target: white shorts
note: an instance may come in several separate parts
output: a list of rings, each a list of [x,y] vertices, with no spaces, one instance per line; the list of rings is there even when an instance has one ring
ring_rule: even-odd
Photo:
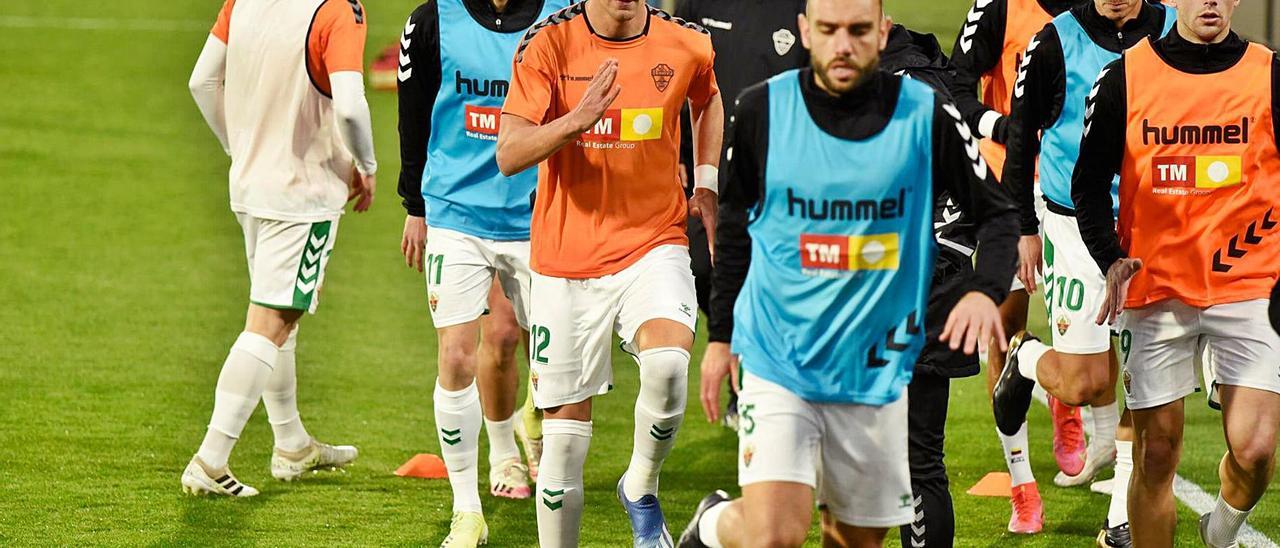
[[[881,407],[849,404],[811,403],[782,387],[744,371],[738,400],[740,448],[739,453],[739,484],[743,486],[763,482],[788,482],[804,484],[815,488],[817,501],[839,522],[857,527],[878,528],[904,525],[912,522],[914,514],[908,455],[908,399],[905,391],[899,400]]]
[[[666,245],[655,248],[635,263],[616,274],[587,279],[569,279],[546,276],[533,272],[531,276],[530,339],[530,358],[536,407],[545,408],[580,402],[609,391],[612,386],[611,350],[613,333],[618,333],[628,351],[634,352],[630,345],[642,323],[655,319],[667,319],[684,324],[692,331],[696,329],[697,305],[688,247]]]
[[[1043,234],[1043,225],[1047,211],[1047,206],[1044,198],[1041,192],[1041,189],[1038,178],[1034,184],[1033,193],[1033,201],[1037,219],[1041,222],[1041,231]],[[1024,291],[1026,288],[1022,281],[1015,275],[1011,284],[1010,291]],[[1037,272],[1036,279],[1037,285],[1043,286],[1043,281]]]
[[[339,222],[338,218],[312,223],[264,219],[237,212],[236,217],[243,230],[247,262],[250,276],[250,302],[267,308],[299,310],[315,312],[329,257],[332,252]]]
[[[524,329],[528,328],[527,318],[529,287],[529,241],[499,241],[481,238],[444,228],[429,228],[425,251],[424,267],[428,293],[428,302],[435,328],[443,328],[470,322],[488,312],[488,298],[493,279],[497,277],[505,295],[512,304],[517,322]]]
[[[1076,355],[1094,354],[1108,351],[1111,347],[1111,332],[1107,325],[1097,325],[1096,318],[1105,296],[1106,280],[1082,240],[1076,218],[1047,211],[1042,223],[1045,289],[1043,293],[1050,329],[1053,334],[1052,347],[1058,352]]]
[[[1260,299],[1199,309],[1176,300],[1167,300],[1140,308],[1128,309],[1120,316],[1120,345],[1127,406],[1134,409],[1157,407],[1180,399],[1196,391],[1199,386],[1197,365],[1205,366],[1209,384],[1240,386],[1280,393],[1280,337],[1269,324],[1267,317],[1269,299]]]

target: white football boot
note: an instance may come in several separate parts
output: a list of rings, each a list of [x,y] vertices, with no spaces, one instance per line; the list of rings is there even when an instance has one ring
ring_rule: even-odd
[[[284,481],[291,481],[297,479],[309,471],[341,469],[356,459],[358,455],[357,447],[347,445],[341,446],[334,446],[320,442],[312,438],[309,446],[299,451],[293,452],[285,452],[278,448],[274,449],[271,461],[271,473],[274,478]]]
[[[253,487],[239,482],[225,466],[222,470],[209,470],[207,466],[198,456],[194,456],[184,471],[181,477],[182,490],[186,493],[198,496],[209,494],[237,497],[251,497],[260,493]]]

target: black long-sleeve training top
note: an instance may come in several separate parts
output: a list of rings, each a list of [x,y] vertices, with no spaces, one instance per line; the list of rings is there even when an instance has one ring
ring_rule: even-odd
[[[999,63],[1004,47],[1006,23],[1008,18],[1009,0],[976,0],[959,32],[951,54],[951,61],[956,73],[951,94],[965,121],[975,130],[979,127],[980,118],[993,109],[982,103],[979,97],[980,79]],[[1050,14],[1056,16],[1079,4],[1083,0],[1037,0],[1040,7]],[[1002,144],[1005,140],[1005,120],[1001,121],[989,137]]]
[[[748,88],[739,96],[723,164],[727,172],[722,179],[717,247],[717,261],[713,284],[713,316],[709,319],[710,341],[730,342],[733,328],[732,307],[744,282],[751,260],[751,240],[747,231],[748,212],[755,208],[765,191],[765,162],[769,145],[768,86],[763,83]],[[1008,292],[1010,275],[1016,260],[1017,213],[1008,191],[1000,186],[991,170],[987,169],[985,179],[979,179],[972,167],[974,161],[966,151],[967,142],[958,129],[956,119],[944,110],[945,101],[940,95],[936,101],[933,122],[933,191],[935,201],[945,192],[950,194],[963,213],[978,223],[977,236],[981,246],[974,274],[968,279],[967,289],[982,292],[999,303]],[[802,94],[809,113],[817,125],[831,135],[850,140],[866,139],[881,131],[889,122],[895,110],[902,78],[879,71],[858,88],[842,97],[833,97],[815,86],[812,69],[803,69],[800,75]]]
[[[398,192],[402,199],[402,205],[410,216],[425,217],[425,207],[421,185],[427,158],[427,147],[432,125],[432,111],[442,81],[440,51],[440,22],[436,1],[428,0],[413,12],[406,27],[413,30],[402,37],[401,55],[408,58],[412,72],[402,72],[398,84],[401,169],[398,184]],[[510,0],[502,14],[495,11],[489,0],[462,0],[472,19],[486,29],[496,32],[516,32],[535,24],[544,3],[539,0]],[[494,61],[509,64],[510,59]]]
[[[1037,235],[1039,222],[1035,215],[1034,186],[1037,159],[1041,150],[1041,131],[1050,128],[1057,122],[1065,100],[1067,75],[1062,45],[1056,26],[1048,25],[1034,38],[1038,43],[1033,54],[1029,55],[1019,77],[1022,92],[1014,94],[1006,135],[1007,156],[1001,180],[1015,194],[1021,213],[1021,234]],[[1163,27],[1165,10],[1159,5],[1144,2],[1137,17],[1117,29],[1115,23],[1100,14],[1092,2],[1072,8],[1072,12],[1095,44],[1117,54],[1135,45],[1146,37],[1159,37]]]
[[[1095,85],[1097,92],[1092,103],[1092,115],[1085,119],[1090,128],[1081,140],[1081,153],[1072,177],[1072,198],[1076,206],[1076,215],[1083,241],[1102,272],[1106,273],[1114,262],[1127,256],[1120,244],[1116,230],[1110,191],[1114,176],[1119,173],[1125,153],[1127,122],[1126,78],[1123,57],[1106,66],[1107,73]],[[1153,48],[1160,58],[1174,68],[1192,74],[1215,74],[1229,69],[1242,59],[1249,44],[1233,32],[1222,42],[1215,44],[1193,44],[1174,31],[1153,43]],[[1280,60],[1272,59],[1272,121],[1280,145]]]

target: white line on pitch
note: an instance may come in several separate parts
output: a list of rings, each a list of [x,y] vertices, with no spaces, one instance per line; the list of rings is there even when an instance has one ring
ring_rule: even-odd
[[[1179,501],[1192,510],[1198,516],[1212,511],[1216,505],[1216,499],[1196,484],[1179,475],[1175,475],[1174,482],[1174,492]],[[1259,548],[1280,548],[1269,538],[1246,523],[1240,530],[1238,540],[1241,545]],[[1036,385],[1033,392],[1034,398],[1041,403],[1047,405],[1047,398],[1041,387]],[[1086,428],[1092,425],[1088,417],[1088,408],[1083,408]],[[1088,435],[1092,437],[1091,430]]]
[[[55,17],[40,17],[9,15],[0,15],[0,28],[61,29],[164,32],[184,32],[207,31],[212,25],[212,21],[206,22],[191,20],[165,19],[119,19],[97,18]]]

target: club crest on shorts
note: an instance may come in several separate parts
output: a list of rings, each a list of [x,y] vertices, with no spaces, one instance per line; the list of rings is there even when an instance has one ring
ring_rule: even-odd
[[[1131,395],[1131,391],[1132,377],[1130,371],[1126,368],[1124,368],[1122,376],[1122,382],[1126,395]]]
[[[772,39],[775,51],[779,56],[783,56],[787,54],[795,44],[796,40],[795,35],[788,29],[783,28],[778,30],[772,34]]]
[[[535,391],[538,389],[539,380],[539,376],[535,371],[531,369],[530,376],[530,381],[532,386]]]
[[[651,75],[658,91],[663,92],[667,89],[675,72],[673,68],[664,63],[660,63],[651,69]]]
[[[748,468],[751,464],[755,453],[754,445],[749,444],[743,449],[742,454],[743,465]]]
[[[1059,335],[1064,335],[1070,329],[1071,323],[1069,319],[1065,316],[1060,316],[1056,324]]]
[[[439,302],[439,295],[435,292],[429,292],[429,305],[432,312],[434,312],[437,310]]]

